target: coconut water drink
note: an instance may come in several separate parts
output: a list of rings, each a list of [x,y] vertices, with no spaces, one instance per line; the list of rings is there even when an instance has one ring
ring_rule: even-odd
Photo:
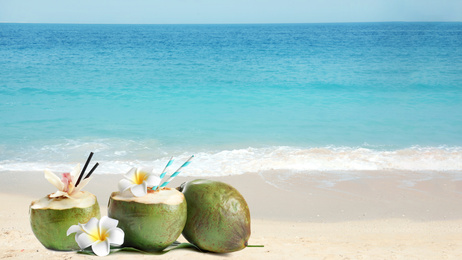
[[[63,251],[68,251],[80,249],[73,236],[67,236],[67,231],[71,226],[80,223],[86,223],[93,217],[100,218],[100,210],[96,196],[86,191],[81,191],[91,179],[91,175],[98,165],[98,163],[92,168],[88,174],[84,173],[93,154],[92,152],[81,172],[79,164],[69,173],[63,173],[61,178],[50,171],[45,170],[45,178],[59,190],[42,198],[32,202],[30,206],[30,220],[32,231],[39,241],[48,249]]]
[[[165,176],[167,167],[174,161],[170,159],[160,176],[155,175],[151,169],[142,169],[132,168],[119,183],[119,192],[113,192],[109,198],[108,213],[109,217],[119,220],[119,226],[125,231],[125,239],[124,246],[130,246],[147,251],[161,251],[173,243],[181,234],[186,222],[187,214],[187,207],[186,200],[183,194],[175,189],[165,187],[173,178],[179,174],[182,168],[188,165],[193,156],[191,156],[185,163],[170,176],[170,178],[160,185],[161,179]]]
[[[181,233],[186,223],[187,209],[186,201],[182,193],[174,189],[164,188],[156,191],[150,190],[145,196],[139,197],[131,196],[127,193],[113,192],[109,200],[108,213],[109,217],[119,220],[119,227],[125,231],[125,239],[124,246],[129,246],[141,249],[147,251],[161,251],[177,240]]]
[[[33,202],[30,207],[30,221],[33,232],[37,238],[46,248],[54,250],[65,251],[76,250],[80,249],[73,236],[67,236],[66,232],[70,226],[80,223],[86,223],[93,217],[100,218],[100,209],[96,197],[91,193],[83,191],[78,195],[71,198],[62,197],[52,198],[46,196]]]

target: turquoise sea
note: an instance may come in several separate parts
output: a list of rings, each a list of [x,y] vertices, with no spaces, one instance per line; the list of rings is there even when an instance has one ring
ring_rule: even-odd
[[[191,154],[197,155],[184,175],[229,175],[270,170],[286,170],[290,172],[342,170],[383,170],[392,169],[416,171],[427,170],[445,171],[462,170],[462,23],[346,23],[340,24],[170,25],[8,24],[0,24],[0,171],[42,171],[46,168],[65,172],[77,162],[84,162],[90,150],[95,152],[94,160],[101,163],[98,173],[122,173],[131,166],[150,165],[161,169],[172,155],[178,159],[178,163]]]

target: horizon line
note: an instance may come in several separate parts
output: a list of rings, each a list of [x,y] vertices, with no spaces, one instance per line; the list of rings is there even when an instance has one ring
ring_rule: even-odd
[[[18,22],[0,21],[0,24],[58,24],[81,25],[262,25],[266,24],[270,25],[281,24],[333,24],[370,23],[461,23],[462,21],[367,21],[335,22],[274,22],[248,23],[244,22],[226,23],[101,23],[79,22]]]

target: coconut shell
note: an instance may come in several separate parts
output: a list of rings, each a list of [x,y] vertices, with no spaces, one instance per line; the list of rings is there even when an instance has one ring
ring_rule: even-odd
[[[251,232],[250,225],[250,212],[247,204],[244,198],[234,187],[222,182],[199,179],[183,184],[180,190],[184,193],[187,203],[187,219],[185,227],[183,231],[183,235],[189,242],[194,244],[203,250],[220,253],[226,253],[240,250],[246,247]]]
[[[75,235],[71,235],[67,236],[67,231],[72,225],[76,225],[79,223],[83,224],[88,222],[93,217],[100,218],[100,210],[98,202],[95,197],[95,202],[92,206],[84,208],[74,207],[66,209],[52,209],[48,208],[38,209],[30,208],[30,221],[32,230],[37,238],[46,248],[61,251],[67,251],[78,250],[80,249],[75,240]]]

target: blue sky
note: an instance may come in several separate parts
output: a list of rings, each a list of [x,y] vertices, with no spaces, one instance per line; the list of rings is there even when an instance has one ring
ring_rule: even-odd
[[[300,23],[345,22],[407,21],[462,21],[462,0],[39,0],[0,0],[0,22],[58,23],[132,23],[165,24],[212,23]]]

